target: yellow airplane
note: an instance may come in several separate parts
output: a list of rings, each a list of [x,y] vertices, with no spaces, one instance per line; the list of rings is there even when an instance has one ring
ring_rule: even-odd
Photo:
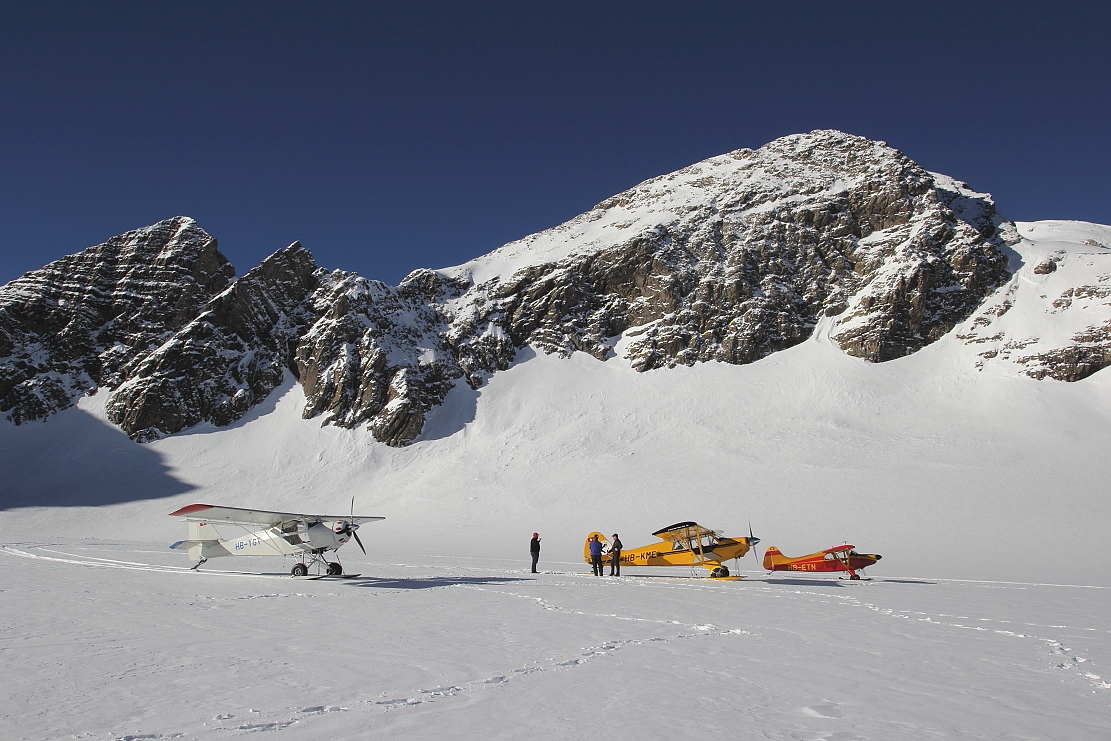
[[[733,538],[723,537],[720,531],[714,531],[701,526],[694,522],[681,522],[654,532],[660,542],[621,551],[620,562],[623,566],[701,566],[709,570],[712,578],[741,578],[730,577],[728,568],[722,562],[744,556],[761,540],[751,534],[747,537]],[[588,535],[584,544],[584,561],[591,563],[589,542],[595,535],[602,543],[609,543],[608,538],[600,532],[593,532]],[[604,562],[609,563],[613,556],[607,556]]]

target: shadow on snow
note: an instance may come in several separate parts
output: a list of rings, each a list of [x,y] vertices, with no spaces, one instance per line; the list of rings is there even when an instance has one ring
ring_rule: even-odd
[[[352,577],[345,582],[355,586],[362,587],[392,589],[426,589],[460,585],[501,584],[528,581],[532,580],[524,577],[443,576],[443,577],[411,578],[392,578]]]
[[[74,407],[50,416],[44,421],[17,426],[0,419],[0,510],[28,507],[62,507],[95,506],[168,497],[191,491],[196,487],[175,477],[158,452],[131,440],[119,429],[102,421],[85,411]]]

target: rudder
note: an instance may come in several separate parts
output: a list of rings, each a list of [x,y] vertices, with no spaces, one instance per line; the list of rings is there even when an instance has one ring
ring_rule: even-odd
[[[763,567],[765,570],[772,571],[777,563],[780,563],[786,559],[778,548],[771,546],[766,550],[763,561]]]

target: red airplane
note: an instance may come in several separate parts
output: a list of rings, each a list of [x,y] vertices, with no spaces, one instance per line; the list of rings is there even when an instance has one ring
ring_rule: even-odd
[[[857,572],[875,563],[883,557],[877,554],[858,554],[850,543],[838,546],[804,556],[792,558],[784,556],[776,547],[770,547],[766,550],[762,566],[769,571],[835,572],[840,571],[848,572],[851,580],[861,579]]]

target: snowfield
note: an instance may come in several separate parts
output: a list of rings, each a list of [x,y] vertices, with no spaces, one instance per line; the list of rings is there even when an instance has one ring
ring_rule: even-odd
[[[612,732],[630,738],[713,736],[777,739],[1093,739],[1111,736],[1111,685],[1101,675],[1111,663],[1111,590],[1104,588],[886,577],[860,582],[787,575],[730,582],[651,576],[645,568],[620,578],[589,577],[584,564],[540,562],[546,573],[528,575],[526,561],[431,557],[385,559],[344,552],[349,567],[364,576],[342,580],[306,580],[215,571],[187,572],[177,555],[145,545],[102,541],[40,541],[6,545],[0,555],[6,618],[3,639],[7,683],[0,732],[4,739],[220,739],[258,735],[280,739],[575,738]],[[263,568],[285,568],[281,559],[248,561]]]
[[[829,338],[825,323],[804,343],[746,367],[712,363],[637,374],[621,356],[627,338],[614,338],[615,357],[603,363],[581,352],[567,360],[522,349],[515,364],[475,391],[462,384],[430,415],[422,437],[405,449],[382,446],[365,430],[347,430],[300,418],[305,396],[292,378],[234,426],[201,425],[146,445],[135,444],[106,420],[103,391],[40,423],[0,424],[0,646],[6,685],[0,701],[0,739],[213,739],[273,732],[275,740],[405,738],[728,737],[840,741],[944,738],[1079,740],[1111,738],[1111,576],[1108,453],[1111,449],[1111,375],[1105,370],[1076,383],[1026,377],[1019,351],[1051,350],[1083,328],[1106,322],[1111,228],[1076,222],[1021,223],[1015,277],[950,335],[907,358],[875,365],[844,355]],[[165,548],[187,531],[169,512],[193,503],[345,515],[355,497],[355,514],[387,517],[360,530],[368,555],[349,545],[339,552],[352,580],[291,579],[281,559],[221,559],[191,573],[186,555]],[[847,542],[884,557],[864,582],[764,573],[753,559],[730,565],[748,578],[732,582],[696,581],[687,569],[643,570],[618,579],[590,577],[580,554],[589,531],[618,532],[629,549],[653,541],[650,532],[684,519],[761,541],[792,557]],[[527,542],[534,529],[543,535],[542,575],[528,574]]]

